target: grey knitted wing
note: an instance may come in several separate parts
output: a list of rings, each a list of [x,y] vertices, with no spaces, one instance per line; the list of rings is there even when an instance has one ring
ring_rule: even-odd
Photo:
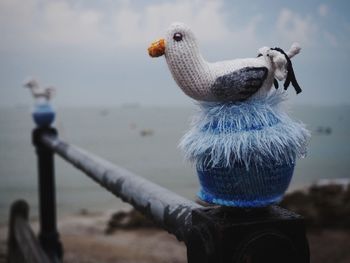
[[[215,81],[211,88],[212,94],[220,100],[224,100],[228,101],[231,100],[238,101],[242,101],[248,98],[256,92],[262,85],[267,76],[268,70],[266,67],[245,67],[225,75],[218,77]]]

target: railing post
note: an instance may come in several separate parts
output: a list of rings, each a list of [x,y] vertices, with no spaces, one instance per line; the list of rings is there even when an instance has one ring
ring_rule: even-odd
[[[308,243],[305,234],[305,229],[302,217],[289,211],[276,206],[250,211],[240,209],[219,207],[213,208],[201,208],[193,210],[192,215],[192,229],[189,233],[186,242],[188,263],[194,263],[198,262],[205,263],[278,263],[282,262],[287,263],[309,263],[309,252]]]
[[[62,262],[63,250],[62,245],[59,239],[59,235],[57,230],[56,213],[55,181],[54,172],[54,159],[53,152],[41,143],[40,139],[43,134],[48,134],[57,136],[57,131],[53,128],[46,127],[44,128],[35,128],[32,135],[32,140],[36,150],[38,161],[38,168],[39,200],[39,213],[40,225],[39,240],[42,247],[52,262]]]

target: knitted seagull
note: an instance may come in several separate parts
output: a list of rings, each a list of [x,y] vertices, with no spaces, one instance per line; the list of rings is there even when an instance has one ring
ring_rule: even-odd
[[[281,80],[285,79],[284,88],[287,89],[290,83],[294,86],[297,93],[302,92],[296,80],[290,59],[301,51],[298,44],[293,44],[290,50],[286,54],[281,48],[272,48],[264,47],[260,49],[258,57],[254,58],[248,58],[223,61],[212,63],[207,62],[200,54],[196,39],[192,31],[184,23],[173,23],[167,31],[165,39],[161,39],[151,44],[148,50],[150,56],[155,57],[165,55],[168,66],[175,80],[182,90],[189,96],[196,100],[203,101],[243,101],[254,95],[257,96],[267,94],[274,82],[276,88],[278,88],[278,83],[276,79]]]
[[[29,88],[31,91],[33,97],[38,101],[44,101],[48,102],[52,97],[53,96],[55,91],[54,87],[50,86],[43,88],[39,85],[38,81],[34,78],[32,78],[24,82],[24,87]]]

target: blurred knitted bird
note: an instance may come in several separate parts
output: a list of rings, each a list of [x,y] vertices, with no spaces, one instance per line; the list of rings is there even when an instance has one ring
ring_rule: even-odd
[[[54,87],[50,86],[43,88],[41,87],[36,79],[32,78],[24,82],[24,87],[29,88],[31,92],[34,99],[34,106],[32,116],[34,120],[38,127],[49,127],[53,122],[55,118],[55,112],[53,108],[50,103],[50,101],[53,96],[55,92]]]
[[[49,86],[45,88],[43,88],[39,85],[38,81],[34,78],[31,78],[23,83],[24,87],[29,88],[32,94],[33,98],[37,101],[44,101],[48,102],[52,98],[55,93],[55,89],[53,86]]]
[[[266,94],[270,89],[274,83],[277,89],[278,83],[276,79],[281,80],[287,79],[284,85],[286,90],[291,82],[295,88],[297,93],[302,92],[296,80],[290,59],[300,52],[300,46],[295,42],[286,54],[281,48],[270,48],[264,47],[259,50],[259,57],[230,60],[210,63],[205,60],[200,53],[195,36],[188,26],[182,23],[173,23],[167,31],[165,39],[161,39],[151,44],[148,50],[150,56],[157,57],[165,54],[165,57],[169,68],[175,80],[182,90],[189,96],[196,100],[203,101],[243,101],[254,95],[257,96]]]

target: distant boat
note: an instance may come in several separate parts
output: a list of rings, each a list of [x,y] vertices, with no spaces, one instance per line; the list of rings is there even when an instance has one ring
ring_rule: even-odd
[[[129,122],[129,129],[133,130],[136,129],[137,125],[135,123],[131,122],[130,124]]]
[[[100,115],[101,116],[107,116],[109,114],[109,110],[107,109],[102,109],[102,111],[101,109],[99,113]]]
[[[328,126],[318,126],[315,132],[316,134],[321,135],[330,135],[332,132],[332,128]]]
[[[143,136],[150,136],[154,134],[154,131],[151,129],[144,129],[140,131],[140,135]]]

